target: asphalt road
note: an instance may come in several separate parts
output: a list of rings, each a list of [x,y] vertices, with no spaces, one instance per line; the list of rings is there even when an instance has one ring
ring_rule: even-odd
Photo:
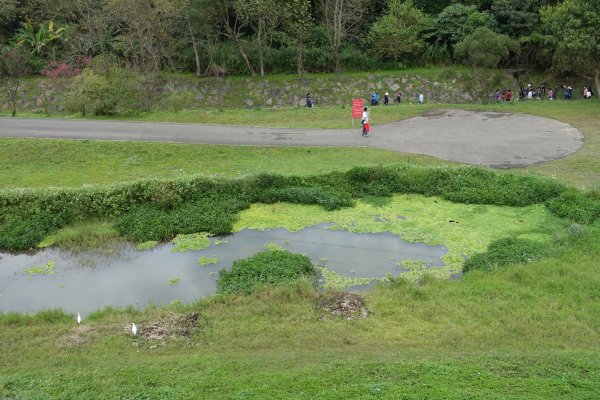
[[[79,120],[29,119],[0,118],[0,137],[142,141],[265,146],[332,146],[375,147],[397,151],[431,156],[442,159],[470,164],[509,168],[529,165],[561,158],[578,151],[583,144],[583,135],[571,126],[551,119],[522,114],[451,110],[439,110],[406,120],[372,127],[371,136],[367,138],[361,137],[359,123],[356,129],[324,130],[268,128],[232,126],[167,123],[146,123]],[[376,109],[371,116],[376,121]]]

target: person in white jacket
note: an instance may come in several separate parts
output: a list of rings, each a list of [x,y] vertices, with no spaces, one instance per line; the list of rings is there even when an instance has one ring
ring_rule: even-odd
[[[362,135],[364,137],[369,136],[370,129],[369,114],[368,107],[364,107],[362,116],[361,120],[362,126],[363,124]]]

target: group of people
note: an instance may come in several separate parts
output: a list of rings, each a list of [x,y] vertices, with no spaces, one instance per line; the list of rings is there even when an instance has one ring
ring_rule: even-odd
[[[371,97],[371,106],[379,106],[379,100],[380,96],[378,91],[374,91]],[[394,99],[394,103],[398,104],[402,103],[403,96],[403,92],[397,92]],[[390,96],[388,92],[385,92],[383,99],[383,105],[389,105],[390,101]],[[419,92],[418,99],[419,104],[424,104],[424,95]]]
[[[574,88],[570,85],[562,85],[561,87],[557,86],[554,88],[550,87],[547,91],[545,83],[537,87],[537,88],[531,84],[529,84],[525,87],[521,86],[519,90],[519,95],[520,99],[532,100],[533,99],[542,100],[546,99],[551,100],[557,100],[562,91],[563,99],[568,100],[573,99],[573,94]],[[582,95],[584,99],[588,99],[592,97],[593,93],[590,88],[584,87]]]

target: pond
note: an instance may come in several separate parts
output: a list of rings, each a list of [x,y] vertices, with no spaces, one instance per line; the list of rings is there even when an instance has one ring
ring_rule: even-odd
[[[215,293],[217,274],[223,268],[229,269],[234,260],[251,256],[270,243],[296,253],[306,254],[315,264],[319,264],[343,277],[354,278],[381,278],[387,274],[398,275],[407,270],[397,265],[404,260],[420,260],[429,268],[443,267],[441,257],[448,252],[444,246],[432,246],[420,243],[409,243],[390,233],[355,233],[331,229],[331,225],[321,224],[292,233],[285,229],[257,230],[243,230],[227,237],[210,238],[211,244],[206,250],[172,253],[173,244],[163,244],[151,250],[141,251],[130,245],[120,245],[110,254],[99,251],[73,253],[51,248],[32,254],[0,254],[0,311],[34,312],[58,307],[67,312],[85,315],[108,306],[119,307],[129,306],[142,307],[150,304],[161,305],[176,301],[187,303]],[[197,263],[202,256],[213,259],[214,264],[202,266]]]

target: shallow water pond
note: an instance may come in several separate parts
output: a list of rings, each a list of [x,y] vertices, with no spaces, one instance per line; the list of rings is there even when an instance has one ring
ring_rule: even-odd
[[[294,232],[283,229],[260,230],[243,230],[227,237],[210,238],[211,244],[206,250],[172,253],[173,244],[165,244],[150,250],[140,251],[129,245],[117,250],[111,255],[95,252],[73,254],[55,249],[47,249],[32,255],[0,254],[0,311],[34,312],[52,308],[60,308],[71,313],[79,312],[84,315],[107,306],[121,307],[130,305],[139,306],[168,304],[173,301],[190,302],[215,293],[217,273],[224,268],[230,268],[234,260],[251,256],[270,244],[276,245],[292,252],[306,254],[314,263],[326,267],[328,271],[347,278],[381,278],[387,274],[398,275],[407,270],[398,265],[407,260],[420,261],[429,268],[441,267],[445,264],[440,258],[448,252],[443,246],[432,246],[420,243],[409,243],[390,233],[353,233],[341,230],[331,230],[326,223]]]

